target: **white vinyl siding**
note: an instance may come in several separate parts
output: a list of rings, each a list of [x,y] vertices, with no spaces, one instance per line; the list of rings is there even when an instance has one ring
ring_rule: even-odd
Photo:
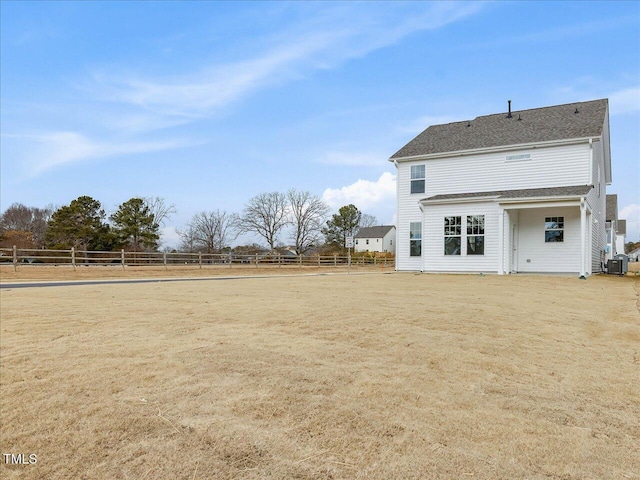
[[[523,209],[519,211],[518,242],[517,246],[518,258],[518,272],[569,272],[576,273],[580,272],[580,209],[576,207],[564,207],[562,208],[541,208]],[[549,217],[564,217],[563,242],[545,242],[545,220]]]
[[[591,227],[591,265],[592,273],[598,273],[602,271],[601,265],[603,260],[603,252],[606,246],[606,230],[605,226],[606,220],[606,179],[604,161],[604,143],[599,141],[593,141],[593,158],[592,167],[594,176],[593,183],[595,188],[591,190],[587,196],[587,202],[592,212],[590,229]],[[601,173],[600,185],[601,193],[598,198],[597,192],[597,176],[598,164],[600,167]]]
[[[581,185],[591,184],[589,161],[589,145],[585,144],[515,151],[519,154],[530,154],[532,159],[521,161],[507,161],[506,158],[511,152],[505,152],[428,160],[426,164],[426,196],[475,192]]]
[[[422,268],[422,259],[419,257],[411,257],[409,250],[409,226],[411,222],[422,222],[422,213],[419,207],[418,201],[422,198],[429,195],[429,192],[423,195],[411,195],[410,190],[410,168],[411,164],[399,164],[396,177],[397,191],[398,217],[396,227],[396,240],[395,244],[396,256],[396,269],[407,271],[420,271]],[[426,176],[428,176],[428,168],[426,168]]]
[[[475,203],[443,205],[431,205],[425,208],[425,217],[423,231],[423,244],[424,270],[435,272],[498,272],[498,253],[499,237],[498,220],[499,208],[497,204],[492,202],[479,202]],[[468,255],[467,248],[466,236],[462,234],[461,245],[461,255],[445,255],[444,248],[444,217],[457,216],[461,217],[463,233],[466,232],[467,216],[484,215],[484,255]]]

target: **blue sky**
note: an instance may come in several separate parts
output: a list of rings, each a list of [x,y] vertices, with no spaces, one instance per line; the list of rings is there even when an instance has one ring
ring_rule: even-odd
[[[161,197],[178,209],[163,231],[164,245],[177,244],[175,228],[182,228],[197,212],[219,209],[239,213],[250,196],[269,191],[308,190],[324,198],[335,211],[349,202],[386,224],[393,222],[395,209],[395,171],[388,158],[427,126],[505,111],[508,98],[516,110],[609,97],[614,184],[607,191],[618,194],[620,214],[628,219],[629,239],[640,241],[640,2],[299,2],[38,2],[2,1],[1,8],[0,96],[1,102],[1,211],[14,202],[36,207],[65,205],[82,194],[94,197],[110,213],[132,196]]]

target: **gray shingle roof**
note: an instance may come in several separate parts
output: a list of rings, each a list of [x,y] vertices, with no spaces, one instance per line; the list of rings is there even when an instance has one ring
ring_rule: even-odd
[[[617,228],[616,233],[620,235],[626,235],[626,220],[621,220],[623,219],[617,221]]]
[[[360,228],[358,232],[355,236],[355,238],[382,238],[395,226],[376,226],[372,227],[366,227]]]
[[[601,136],[608,106],[607,98],[585,102],[581,102],[512,112],[512,118],[507,118],[507,112],[503,113],[477,117],[473,120],[430,126],[393,155],[391,159],[457,151],[559,140]]]
[[[606,221],[612,221],[617,220],[618,214],[617,194],[607,194],[606,197]]]
[[[557,187],[497,191],[451,194],[437,195],[423,199],[422,201],[455,200],[460,199],[469,199],[485,197],[496,197],[503,200],[512,199],[537,198],[552,197],[583,196],[587,194],[593,187],[589,185],[583,185],[579,186]]]

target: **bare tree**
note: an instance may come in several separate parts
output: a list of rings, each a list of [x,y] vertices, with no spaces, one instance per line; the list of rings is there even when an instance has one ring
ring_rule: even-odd
[[[376,217],[372,215],[363,213],[360,219],[359,228],[363,228],[376,226],[378,223],[378,221]]]
[[[192,253],[197,252],[198,248],[195,236],[195,232],[192,226],[188,225],[186,230],[182,231],[183,230],[176,229],[176,233],[180,236],[180,243],[178,247],[179,251],[184,252]]]
[[[154,219],[156,223],[162,226],[165,226],[165,221],[169,219],[172,215],[177,213],[177,211],[174,204],[167,205],[164,198],[156,197],[144,197],[144,202],[150,211],[154,215]]]
[[[277,192],[263,193],[250,199],[238,220],[238,231],[241,233],[255,233],[266,240],[266,241],[273,252],[280,231],[289,223],[287,195]]]
[[[302,255],[319,242],[322,237],[321,231],[326,218],[329,212],[329,206],[325,203],[317,196],[307,191],[298,191],[292,189],[287,192],[290,209],[291,223],[293,227],[292,238],[295,245],[296,254]]]
[[[14,203],[8,207],[6,211],[0,216],[0,236],[11,232],[24,232],[28,233],[32,243],[31,247],[43,247],[47,225],[55,209],[51,204],[44,208],[28,207],[19,203]]]
[[[231,241],[237,237],[236,229],[237,217],[235,214],[230,214],[225,211],[215,210],[217,211],[203,212],[194,215],[185,232],[178,232],[182,239],[182,244],[191,251],[196,250],[203,250],[209,253],[219,253]]]

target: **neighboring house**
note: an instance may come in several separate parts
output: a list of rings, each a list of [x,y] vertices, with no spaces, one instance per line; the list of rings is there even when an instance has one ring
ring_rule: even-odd
[[[640,253],[640,247],[638,248],[637,248],[628,253],[629,257],[629,260],[634,262],[639,261]]]
[[[591,101],[511,112],[510,101],[508,112],[478,117],[473,120],[430,126],[389,158],[397,166],[397,224],[396,269],[441,272],[496,272],[501,275],[516,272],[573,272],[582,276],[602,271],[606,243],[605,216],[606,186],[611,184],[611,168],[608,99]]]
[[[618,219],[617,223],[616,234],[616,254],[625,254],[626,232],[626,220]]]
[[[618,213],[617,194],[608,194],[606,197],[606,221],[605,225],[606,235],[605,258],[604,257],[605,264],[610,259],[614,258],[617,253],[624,253],[624,247],[621,252],[617,252],[617,248],[616,235],[618,219]]]
[[[395,248],[396,230],[395,226],[376,226],[374,227],[366,227],[360,228],[359,232],[354,236],[355,243],[354,247],[356,252],[382,252],[395,253]]]

